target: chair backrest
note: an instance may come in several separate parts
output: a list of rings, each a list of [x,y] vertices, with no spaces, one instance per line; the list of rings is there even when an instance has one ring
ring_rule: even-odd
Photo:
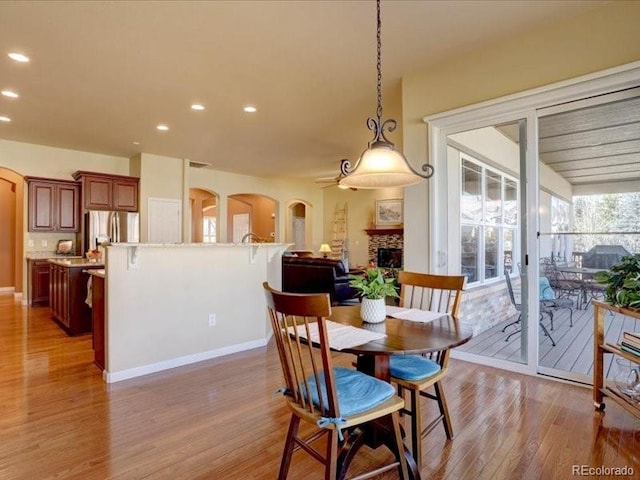
[[[452,276],[438,275],[401,271],[398,277],[398,281],[401,285],[399,306],[407,308],[415,308],[446,313],[457,316],[459,312],[461,298],[461,294],[464,289],[466,276]]]
[[[266,283],[263,283],[272,327],[277,346],[286,388],[285,394],[302,408],[313,414],[318,413],[324,416],[336,418],[340,416],[335,385],[334,371],[333,370],[325,320],[331,313],[330,299],[328,294],[302,294],[281,292],[273,289]],[[318,339],[314,346],[304,338]],[[317,338],[312,334],[317,330]],[[305,338],[300,336],[304,332]]]
[[[516,302],[510,276],[509,273],[505,272],[505,277],[508,291],[510,299],[513,305],[516,309],[518,311],[520,311],[521,306],[520,304]]]

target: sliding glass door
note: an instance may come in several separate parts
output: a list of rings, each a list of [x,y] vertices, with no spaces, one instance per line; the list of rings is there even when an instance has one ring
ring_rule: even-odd
[[[461,308],[461,322],[474,331],[474,339],[458,349],[464,356],[482,358],[484,362],[500,364],[505,362],[523,364],[527,363],[528,339],[528,294],[524,266],[526,262],[524,245],[527,231],[525,219],[527,212],[525,200],[526,120],[522,119],[484,126],[447,135],[447,190],[448,194],[447,261],[449,273],[466,275],[467,287]]]

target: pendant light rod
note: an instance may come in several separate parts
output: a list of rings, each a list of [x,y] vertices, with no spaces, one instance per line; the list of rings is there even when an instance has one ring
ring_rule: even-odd
[[[363,188],[378,188],[413,185],[434,175],[434,167],[426,163],[421,166],[422,173],[415,170],[402,154],[396,150],[395,145],[386,137],[385,133],[395,131],[397,124],[396,120],[392,119],[383,120],[382,91],[382,39],[381,0],[376,0],[377,14],[376,34],[377,42],[377,59],[376,63],[377,75],[377,101],[376,116],[368,117],[366,122],[368,129],[373,132],[373,137],[368,143],[368,147],[362,154],[352,170],[349,160],[342,161],[340,167],[340,173],[343,177],[339,183],[348,187]]]

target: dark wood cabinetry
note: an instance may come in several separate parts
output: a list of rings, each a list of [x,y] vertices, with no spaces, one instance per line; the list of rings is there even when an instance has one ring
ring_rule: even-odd
[[[40,232],[78,232],[80,228],[79,216],[80,186],[77,182],[33,177],[26,177],[28,186],[29,222],[29,231]]]
[[[48,261],[43,259],[44,260],[30,260],[30,269],[29,273],[30,277],[31,297],[31,305],[41,304],[45,305],[49,303],[50,269],[50,265]]]
[[[109,175],[92,172],[77,171],[73,175],[74,179],[80,181],[82,185],[82,205],[85,210],[105,210],[138,211],[138,189],[139,179],[135,177],[131,177],[115,175]]]
[[[104,326],[105,298],[104,294],[105,286],[105,278],[94,274],[92,277],[92,323],[92,344],[94,352],[94,363],[103,371],[105,367],[105,330]]]
[[[50,263],[49,288],[50,304],[53,316],[63,327],[70,336],[91,332],[91,310],[85,302],[87,295],[87,287],[88,275],[81,271],[90,268],[103,268],[103,265],[89,266],[85,265],[73,266],[66,266]]]

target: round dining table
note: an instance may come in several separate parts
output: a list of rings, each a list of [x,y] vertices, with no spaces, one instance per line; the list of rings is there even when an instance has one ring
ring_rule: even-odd
[[[389,317],[379,324],[366,324],[360,317],[360,305],[333,307],[329,320],[343,324],[374,331],[386,334],[383,338],[353,347],[345,348],[340,351],[354,354],[358,356],[358,369],[385,381],[390,381],[389,356],[401,354],[424,354],[445,351],[463,344],[470,340],[472,336],[472,331],[461,327],[459,321],[454,317],[445,313],[441,316],[429,322],[420,322]]]
[[[445,313],[429,322],[420,322],[389,317],[379,324],[366,324],[360,317],[360,305],[333,307],[329,320],[339,323],[382,333],[387,336],[355,347],[344,348],[339,351],[356,355],[358,370],[385,381],[391,382],[389,359],[391,355],[414,354],[425,354],[445,351],[463,344],[471,339],[472,331],[461,327],[458,319]],[[377,428],[367,430],[363,432],[363,442],[354,442],[354,450],[347,456],[346,463],[342,465],[343,473],[347,470],[350,462],[358,448],[364,443],[374,449],[383,444],[393,452],[394,439],[389,425],[379,424]],[[409,467],[411,477],[415,480],[421,479],[414,457],[405,445],[404,455]]]

